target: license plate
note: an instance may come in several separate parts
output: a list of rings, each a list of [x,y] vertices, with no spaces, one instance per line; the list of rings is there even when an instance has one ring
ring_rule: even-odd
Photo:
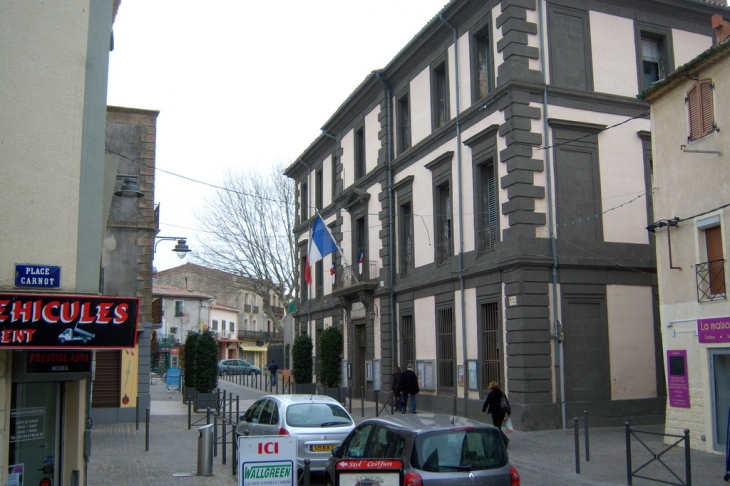
[[[335,446],[334,444],[328,444],[326,445],[312,445],[311,447],[311,451],[314,452],[328,452],[332,450]]]

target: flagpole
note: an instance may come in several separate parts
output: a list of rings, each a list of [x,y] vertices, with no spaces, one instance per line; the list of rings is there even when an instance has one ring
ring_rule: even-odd
[[[350,268],[351,272],[352,275],[355,280],[356,283],[360,283],[357,277],[356,272],[352,271],[350,263],[348,261],[344,255],[342,251],[340,246],[335,242],[335,246],[337,247],[338,252],[342,259],[345,264],[346,267]],[[324,219],[321,215],[318,210],[318,208],[315,208],[316,213],[322,220],[324,224]],[[311,238],[311,232],[310,234],[310,240]],[[326,228],[326,223],[325,226]]]

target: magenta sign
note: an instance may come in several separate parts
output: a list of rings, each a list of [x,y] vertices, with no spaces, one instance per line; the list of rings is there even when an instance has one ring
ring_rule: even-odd
[[[689,388],[687,366],[687,350],[667,350],[668,389],[669,403],[671,407],[686,408],[690,408]]]
[[[721,318],[697,319],[699,343],[725,343],[730,342],[730,317],[719,317]]]

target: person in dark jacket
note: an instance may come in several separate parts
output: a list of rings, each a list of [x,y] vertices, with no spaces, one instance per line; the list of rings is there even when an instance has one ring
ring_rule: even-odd
[[[272,359],[270,365],[269,363],[268,369],[271,375],[271,385],[272,391],[277,384],[277,372],[279,368],[280,367],[276,364],[275,360]]]
[[[401,375],[401,383],[400,390],[403,395],[404,400],[403,403],[403,409],[402,411],[405,415],[408,403],[410,397],[410,403],[411,413],[416,414],[416,394],[420,392],[417,376],[413,370],[413,365],[409,364],[406,370]]]
[[[491,381],[488,386],[489,392],[483,405],[482,411],[492,415],[493,425],[496,427],[501,429],[503,423],[506,415],[502,410],[500,404],[503,393],[500,388],[498,383],[495,381]]]
[[[401,371],[400,367],[396,366],[393,374],[392,383],[392,391],[394,399],[395,407],[396,411],[401,411],[401,394],[400,387],[401,375]]]

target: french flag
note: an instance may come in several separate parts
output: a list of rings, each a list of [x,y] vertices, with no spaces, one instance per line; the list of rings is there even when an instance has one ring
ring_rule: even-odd
[[[363,272],[363,269],[364,253],[362,249],[360,249],[358,255],[358,271],[361,276]]]
[[[338,248],[335,241],[320,215],[318,214],[313,225],[310,238],[304,277],[307,284],[311,286],[312,280],[311,269],[312,265],[323,259],[322,258],[335,252]]]
[[[335,262],[333,262],[331,267],[330,269],[330,273],[332,278],[332,282],[333,286],[335,284],[336,266]]]

